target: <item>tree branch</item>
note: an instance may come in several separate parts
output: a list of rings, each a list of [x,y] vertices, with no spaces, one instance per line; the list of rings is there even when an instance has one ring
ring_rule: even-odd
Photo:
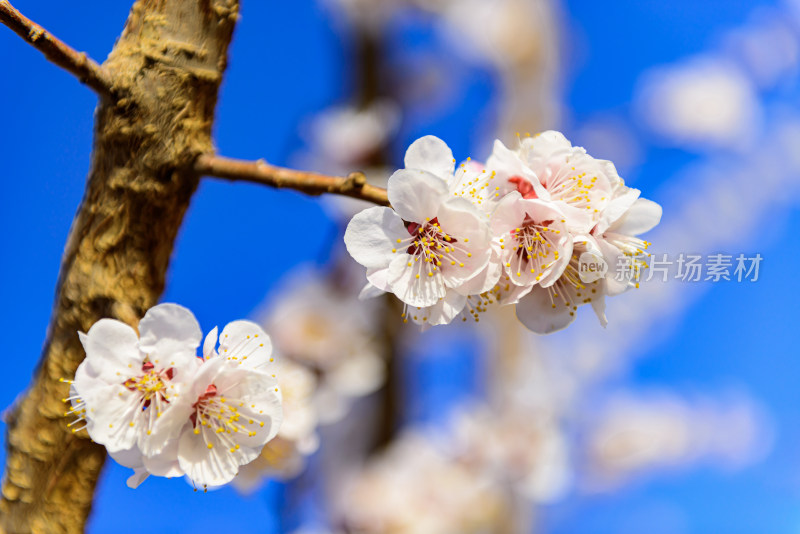
[[[24,16],[6,0],[0,0],[0,22],[7,26],[34,47],[45,55],[47,59],[71,73],[101,96],[111,97],[113,92],[112,88],[113,84],[111,79],[103,67],[89,57],[83,52],[76,51],[52,35],[43,28]]]
[[[301,171],[270,165],[262,160],[254,161],[242,161],[204,153],[195,162],[195,171],[199,174],[236,181],[243,181],[281,188],[291,188],[313,196],[327,193],[336,194],[367,201],[380,205],[389,206],[386,190],[366,183],[366,178],[362,172],[354,172],[346,177],[329,176],[310,172]]]
[[[84,431],[73,433],[67,427],[62,399],[68,396],[69,387],[59,379],[72,377],[85,355],[77,333],[86,331],[101,318],[112,317],[135,326],[146,310],[156,304],[163,290],[174,241],[199,179],[192,166],[198,156],[212,151],[211,131],[219,88],[227,62],[227,51],[238,15],[238,0],[135,0],[123,32],[101,70],[93,69],[99,88],[107,77],[129,99],[126,104],[102,97],[95,112],[95,133],[92,161],[84,197],[70,231],[63,258],[52,316],[41,360],[31,384],[7,415],[6,467],[0,492],[0,534],[81,534],[92,505],[94,490],[107,451],[89,440]],[[14,15],[12,28],[28,28],[24,19]],[[61,59],[69,56],[65,49],[48,43]],[[4,15],[11,13],[7,2],[0,2]],[[31,40],[41,45],[43,33]]]

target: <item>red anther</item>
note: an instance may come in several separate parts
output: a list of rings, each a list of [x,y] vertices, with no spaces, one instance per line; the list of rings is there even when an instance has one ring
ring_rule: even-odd
[[[151,371],[155,367],[153,363],[149,361],[145,361],[142,366],[142,371],[147,372]]]

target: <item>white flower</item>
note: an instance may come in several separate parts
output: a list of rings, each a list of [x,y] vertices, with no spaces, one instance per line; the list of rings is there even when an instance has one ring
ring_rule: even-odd
[[[620,180],[615,168],[610,162],[596,159],[588,155],[583,148],[573,146],[560,132],[547,131],[533,137],[523,138],[518,149],[513,151],[504,146],[499,140],[495,141],[493,152],[487,162],[487,168],[494,170],[503,192],[517,189],[524,198],[536,198],[557,203],[566,216],[568,227],[575,233],[588,232],[600,218],[609,201],[613,187]]]
[[[409,306],[425,307],[434,305],[452,289],[463,295],[481,292],[486,281],[477,276],[486,268],[490,258],[490,234],[486,217],[466,199],[450,194],[448,182],[454,175],[454,161],[449,148],[438,138],[428,136],[415,141],[408,149],[405,160],[406,168],[396,171],[388,181],[388,197],[393,208],[378,207],[370,208],[356,215],[349,224],[345,236],[348,253],[366,268],[368,281],[381,290],[393,293]]]
[[[87,356],[77,370],[72,387],[76,401],[72,409],[79,407],[86,422],[86,429],[93,440],[105,446],[110,454],[122,465],[138,469],[134,478],[140,483],[151,459],[162,453],[178,435],[191,410],[190,396],[186,394],[200,363],[195,352],[203,336],[191,311],[175,304],[161,304],[150,309],[139,323],[140,336],[129,326],[114,319],[102,319],[93,325],[87,334],[79,334]],[[170,462],[158,462],[152,469],[165,477],[182,475]]]
[[[506,191],[508,187],[500,187],[495,171],[490,171],[481,163],[467,158],[466,162],[460,164],[452,177],[448,177],[448,186],[452,195],[464,197],[471,202],[482,212],[488,216],[492,214],[498,202]]]
[[[614,191],[610,202],[601,219],[591,232],[609,268],[606,277],[607,293],[611,296],[619,294],[631,287],[637,287],[640,271],[647,266],[646,259],[651,255],[646,252],[650,243],[635,236],[650,230],[659,223],[662,215],[662,209],[660,205],[652,201],[639,197],[641,191],[618,184]],[[627,270],[627,276],[618,276],[620,267]]]
[[[517,318],[529,329],[538,334],[547,334],[561,330],[574,321],[577,308],[584,304],[591,304],[602,325],[606,327],[605,306],[606,285],[604,278],[588,283],[579,278],[579,258],[585,251],[597,256],[601,256],[601,252],[593,238],[589,236],[576,236],[573,242],[573,253],[561,276],[550,286],[537,285],[525,296],[520,299],[516,306]]]
[[[536,284],[546,287],[554,284],[566,267],[572,253],[572,238],[567,229],[565,216],[558,209],[556,204],[534,199],[524,199],[517,191],[512,191],[500,201],[492,216],[491,226],[496,245],[500,249],[499,258],[506,274],[513,284],[530,288]]]
[[[191,388],[192,412],[177,442],[177,457],[181,468],[194,484],[213,487],[225,484],[233,479],[241,466],[254,460],[268,441],[276,436],[282,421],[281,394],[274,375],[268,371],[271,361],[271,344],[269,338],[257,324],[247,321],[236,321],[228,324],[221,334],[219,349],[215,351],[216,329],[209,333],[204,344],[205,361],[197,372]]]
[[[266,476],[276,476],[282,479],[288,479],[297,475],[305,467],[305,457],[315,452],[319,446],[319,437],[316,431],[318,421],[316,407],[314,401],[314,393],[317,386],[317,380],[313,373],[305,367],[289,360],[282,359],[277,362],[278,383],[281,391],[284,420],[276,437],[267,443],[255,460],[241,467],[232,484],[242,493],[249,493],[256,489]]]

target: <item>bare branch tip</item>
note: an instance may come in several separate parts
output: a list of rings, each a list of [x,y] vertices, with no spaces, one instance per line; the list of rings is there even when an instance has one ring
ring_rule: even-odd
[[[42,53],[53,63],[68,71],[100,95],[110,97],[114,97],[113,82],[103,67],[91,59],[83,52],[78,52],[54,36],[41,26],[26,17],[10,4],[9,0],[0,0],[0,21]]]

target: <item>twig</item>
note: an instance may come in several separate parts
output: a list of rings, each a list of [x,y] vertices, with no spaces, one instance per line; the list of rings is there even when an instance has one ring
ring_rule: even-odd
[[[52,62],[76,76],[80,81],[88,86],[101,96],[112,97],[112,82],[108,74],[103,67],[83,53],[73,49],[52,35],[43,28],[24,16],[6,0],[0,0],[0,21],[41,52]]]
[[[362,172],[354,172],[346,177],[329,176],[310,172],[300,171],[270,165],[263,161],[242,161],[204,153],[195,162],[195,171],[200,174],[236,181],[243,181],[281,188],[291,188],[313,196],[325,193],[337,194],[367,201],[380,205],[389,206],[386,190],[366,183],[366,178]]]

